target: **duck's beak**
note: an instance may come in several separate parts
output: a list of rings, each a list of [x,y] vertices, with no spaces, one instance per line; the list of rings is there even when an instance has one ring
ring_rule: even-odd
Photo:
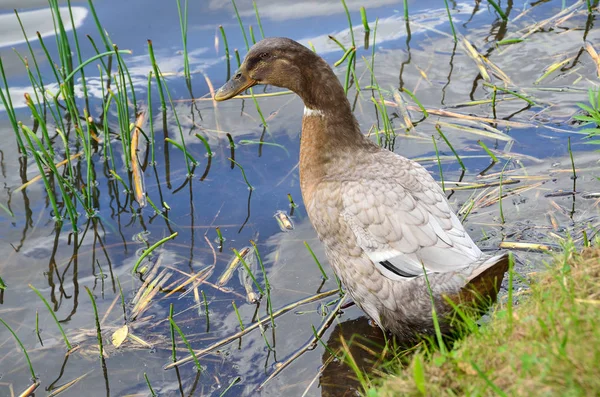
[[[243,65],[234,74],[232,78],[223,85],[215,94],[214,99],[217,101],[222,101],[227,100],[234,97],[240,93],[253,86],[257,84],[257,81],[252,79],[248,76],[246,71]]]

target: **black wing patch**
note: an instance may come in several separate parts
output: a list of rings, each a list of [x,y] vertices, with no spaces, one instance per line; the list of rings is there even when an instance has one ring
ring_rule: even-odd
[[[416,275],[404,272],[393,265],[393,264],[386,260],[387,261],[380,261],[379,263],[385,268],[391,272],[399,276],[407,278],[411,278],[416,277]]]

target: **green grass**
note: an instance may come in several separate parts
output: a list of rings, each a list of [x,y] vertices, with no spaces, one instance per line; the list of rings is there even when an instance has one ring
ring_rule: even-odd
[[[371,384],[363,383],[367,396],[427,395],[444,396],[466,395],[471,396],[503,395],[514,396],[550,395],[588,396],[600,394],[600,379],[597,375],[597,364],[600,359],[600,301],[597,296],[600,285],[600,248],[588,248],[581,253],[570,243],[566,243],[563,252],[550,263],[547,270],[535,275],[531,288],[517,295],[520,305],[513,307],[506,302],[499,305],[494,312],[490,321],[463,339],[456,342],[453,349],[446,353],[421,350],[403,367],[397,359],[395,372]],[[507,318],[512,312],[511,321]]]

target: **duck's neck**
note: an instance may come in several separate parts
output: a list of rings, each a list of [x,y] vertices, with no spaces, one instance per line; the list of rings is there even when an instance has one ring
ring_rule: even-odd
[[[306,190],[310,190],[309,185],[316,183],[329,172],[333,172],[337,166],[341,166],[345,158],[350,158],[366,144],[366,140],[361,133],[344,90],[337,77],[325,61],[320,58],[303,77],[296,92],[303,100],[305,107],[302,128],[300,155],[300,172],[303,195],[306,196]]]

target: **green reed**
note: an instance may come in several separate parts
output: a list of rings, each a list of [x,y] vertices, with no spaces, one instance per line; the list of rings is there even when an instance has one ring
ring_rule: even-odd
[[[170,240],[175,238],[178,234],[178,232],[174,232],[174,233],[160,240],[145,250],[144,251],[140,256],[136,262],[132,271],[132,273],[135,273],[142,262],[144,258],[145,258],[157,248],[166,242]]]
[[[271,290],[271,286],[268,279],[267,273],[256,243],[252,240],[249,240],[252,246],[262,272],[265,284],[265,288],[267,300],[267,311],[270,317],[273,330],[275,326],[273,314],[273,310],[270,292]]]
[[[503,210],[503,183],[504,173],[506,168],[510,162],[512,160],[508,159],[501,171],[499,179],[499,202],[498,200],[499,207],[499,211],[501,220],[501,224],[505,224],[505,218]]]
[[[199,164],[195,158],[188,152],[185,149],[182,145],[170,138],[165,138],[165,142],[172,144],[174,146],[183,152],[186,157],[195,165]]]
[[[152,387],[148,377],[145,371],[144,373],[144,377],[147,385],[149,389],[150,393],[152,397],[156,397],[157,395],[154,391]]]
[[[256,1],[253,0],[253,7],[254,9],[257,22],[261,35],[261,36],[264,40],[265,36],[263,28],[259,14],[258,5],[257,7]]]
[[[91,301],[95,319],[97,339],[98,342],[99,354],[101,360],[105,360],[104,359],[103,351],[104,353],[102,334],[98,312],[98,311],[95,299],[91,290],[86,286],[85,288]]]
[[[210,327],[210,320],[209,313],[208,302],[205,294],[203,290],[201,290],[201,293],[203,300],[205,310],[206,324],[206,331],[208,334]]]
[[[241,377],[238,376],[234,378],[227,387],[227,388],[223,390],[223,392],[218,396],[221,397],[225,396],[230,389],[235,385],[241,381]]]
[[[29,284],[29,286],[36,294],[42,301],[46,307],[53,318],[62,336],[64,341],[67,348],[67,350],[71,350],[72,346],[69,341],[60,323],[50,305],[44,297],[33,285]]]
[[[422,103],[421,103],[413,92],[404,87],[403,86],[402,91],[408,94],[411,98],[417,105],[420,109],[423,114],[424,118],[430,117],[429,116],[429,114]]]
[[[408,2],[408,0],[403,0],[403,4],[404,18],[405,21],[408,21],[409,17]]]
[[[25,146],[21,137],[16,116],[11,97],[9,87],[6,76],[2,60],[0,56],[0,74],[2,78],[3,87],[0,87],[0,98],[7,114],[11,125],[15,134],[19,150],[23,154],[27,153],[26,152]],[[3,93],[6,92],[6,95]]]
[[[237,257],[239,259],[243,266],[246,271],[251,278],[253,282],[262,295],[265,295],[265,290],[261,287],[252,271],[248,265],[245,260],[235,248],[232,248],[232,250]]]
[[[448,3],[448,0],[444,0],[445,5],[447,12],[448,18],[452,33],[455,44],[457,41],[456,33],[450,10]]]
[[[445,193],[445,184],[443,175],[442,166],[436,141],[434,136],[432,134],[432,139],[436,155],[439,172],[441,181],[442,189]]]
[[[244,331],[245,328],[242,321],[241,316],[237,307],[234,300],[233,302],[232,300],[232,305],[238,321],[240,326],[240,330],[243,331]]]
[[[180,328],[176,323],[173,318],[169,318],[170,323],[180,336],[184,343],[187,347],[195,363],[197,370],[201,372],[202,368],[195,353],[187,339],[184,334]]]
[[[4,281],[0,275],[0,290],[5,290],[7,287],[6,283]]]
[[[175,329],[172,322],[173,318],[174,311],[174,307],[173,303],[171,303],[169,309],[169,317],[168,317],[170,328],[171,346],[172,354],[172,358],[173,362],[176,362],[177,360],[176,348],[177,348],[175,337]]]
[[[35,373],[30,359],[26,349],[21,341],[17,335],[9,325],[1,318],[0,319],[0,323],[2,323],[8,330],[13,336],[15,340],[16,340],[24,354],[26,360],[30,371],[32,380],[36,380],[37,378],[36,374]]]
[[[248,28],[251,40],[253,44],[256,44],[257,41],[256,40],[253,29],[252,25],[249,25],[249,28]]]
[[[180,0],[176,0],[178,12],[180,26],[182,38],[183,51],[184,63],[184,75],[187,80],[191,79],[190,71],[189,58],[187,46],[188,19],[188,0],[185,0],[183,14],[181,7]],[[150,102],[147,103],[150,105]]]
[[[207,156],[210,157],[214,156],[213,155],[213,153],[208,142],[206,138],[199,134],[195,134],[196,137],[201,140],[207,152]]]
[[[487,147],[483,141],[479,140],[478,139],[478,143],[490,157],[493,163],[497,163],[498,161],[498,159],[492,151]]]
[[[502,10],[496,1],[492,0],[488,0],[488,2],[496,11],[503,21],[505,21],[507,20],[507,16],[506,15]],[[589,0],[588,0],[588,4],[589,2]]]
[[[514,264],[515,262],[513,253],[509,251],[508,254],[508,265],[509,263],[508,272],[508,285],[507,308],[507,313],[509,328],[509,334],[512,334],[513,324],[514,319],[513,316],[513,294],[514,272]]]
[[[240,169],[244,180],[250,190],[254,190],[254,187],[250,184],[248,180],[245,172],[243,167],[237,162],[232,158],[228,158],[228,160],[238,167]]]
[[[346,4],[345,0],[341,0],[347,19],[349,28],[349,30],[351,37],[352,47],[356,47],[351,17],[349,10]]]
[[[451,150],[455,156],[462,169],[462,170],[466,170],[466,168],[460,157],[451,144],[447,138],[443,133],[439,125],[436,124],[435,128],[439,134],[440,135]]]
[[[308,241],[304,241],[304,244],[313,259],[317,265],[321,273],[324,280],[326,281],[329,279],[320,262],[311,248],[307,242]]]
[[[176,122],[181,140],[180,147],[186,158],[191,156],[188,152],[185,144],[185,140],[182,127],[166,81],[163,77],[155,57],[151,40],[148,40],[148,48],[153,70],[159,88],[159,92],[162,108],[164,112],[166,109],[164,94],[162,90],[162,85],[164,85],[164,91],[166,92],[172,112]],[[187,172],[187,176],[191,177],[192,173],[189,162],[185,161]]]
[[[236,5],[235,0],[231,0],[236,16],[239,26],[243,36],[246,48],[247,52],[250,48],[247,36],[240,16]]]
[[[225,55],[227,68],[227,73],[226,80],[229,80],[231,75],[230,55],[228,43],[225,31],[222,25],[219,25],[219,29],[222,38],[225,51]]]
[[[216,227],[215,230],[217,234],[217,236],[219,243],[219,251],[222,252],[223,245],[224,239],[222,233],[220,229],[220,227]]]

